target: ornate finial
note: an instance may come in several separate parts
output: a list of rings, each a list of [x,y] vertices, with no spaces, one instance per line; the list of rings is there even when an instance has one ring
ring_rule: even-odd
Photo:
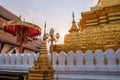
[[[44,27],[46,28],[46,20],[45,23]]]
[[[44,29],[44,35],[46,32],[46,22],[45,20]]]
[[[73,32],[79,32],[79,28],[78,30],[74,17],[76,16],[74,16],[74,12],[72,12],[73,22],[72,20],[72,25],[69,31],[70,33]]]
[[[46,39],[46,21],[44,25],[44,30],[43,41],[47,40]]]
[[[72,12],[72,16],[74,20],[75,15],[74,17],[74,12]]]
[[[75,12],[72,12],[72,16],[73,20],[72,23],[75,23],[74,16],[75,18],[74,13]]]

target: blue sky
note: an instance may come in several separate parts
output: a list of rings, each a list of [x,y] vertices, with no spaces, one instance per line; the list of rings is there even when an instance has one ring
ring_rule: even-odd
[[[61,37],[58,43],[63,43],[64,39],[63,41],[63,34],[69,33],[68,32],[69,28],[70,30],[72,19],[72,13],[74,10],[75,18],[76,22],[78,22],[81,17],[81,12],[89,11],[90,9],[90,7],[94,7],[97,1],[98,0],[0,0],[0,5],[2,6],[13,13],[14,14],[18,16],[21,15],[22,21],[25,17],[25,21],[31,22],[40,26],[42,29],[43,30],[45,20],[47,24],[47,32],[49,33],[50,28],[53,27],[55,29],[55,33],[58,32],[61,34]]]

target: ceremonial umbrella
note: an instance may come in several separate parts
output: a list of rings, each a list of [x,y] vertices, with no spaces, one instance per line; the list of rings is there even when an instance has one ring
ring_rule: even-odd
[[[14,35],[15,37],[16,35],[16,40],[19,44],[20,45],[19,52],[20,53],[22,53],[23,46],[22,45],[27,43],[28,39],[28,37],[33,37],[37,36],[41,34],[41,28],[38,26],[34,24],[28,22],[22,21],[9,21],[3,24],[3,28],[5,32],[8,32]]]

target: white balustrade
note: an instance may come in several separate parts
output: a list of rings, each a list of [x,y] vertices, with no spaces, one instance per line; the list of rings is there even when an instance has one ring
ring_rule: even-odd
[[[63,51],[59,53],[54,52],[52,57],[53,59],[53,66],[74,66],[72,67],[77,66],[84,66],[84,63],[83,65],[84,60],[86,60],[86,64],[85,66],[91,66],[89,65],[96,66],[103,66],[101,65],[108,66],[112,66],[114,65],[119,66],[120,64],[118,64],[120,63],[116,64],[116,60],[117,58],[119,63],[120,61],[120,50],[119,48],[116,52],[111,49],[109,49],[104,52],[101,50],[96,50],[95,53],[92,53],[92,51],[88,50],[84,53],[80,51],[76,51],[76,53],[72,52],[74,51],[70,51],[67,53],[63,52]],[[7,65],[5,64],[9,65],[7,64],[16,65],[33,65],[35,61],[38,58],[39,54],[1,54],[0,57],[0,64],[4,64]],[[107,59],[107,64],[104,63],[104,59]],[[94,58],[96,60],[96,64],[94,64],[94,60],[93,62]]]
[[[58,56],[58,66],[65,66],[67,64],[65,64],[67,59],[66,58],[66,53],[64,52],[60,52],[60,54]]]
[[[119,65],[120,67],[120,50],[119,48],[116,52],[116,57],[119,61],[118,67]]]
[[[9,54],[6,54],[2,57],[4,57],[5,64],[8,65],[10,62],[10,58]]]
[[[54,67],[58,65],[58,55],[55,51],[52,56],[53,58],[52,63]]]
[[[83,58],[84,54],[80,51],[76,51],[75,58],[76,62],[76,66],[83,66],[83,64],[84,56]]]
[[[2,54],[0,56],[0,63],[1,65],[4,64],[4,58]]]
[[[20,72],[27,72],[28,73],[29,72],[29,68],[31,68],[34,64],[35,60],[38,58],[38,54],[1,54],[0,57],[0,71],[7,71],[7,72],[11,71],[9,72],[13,71],[17,72],[15,71]]]
[[[53,57],[53,67],[54,67],[56,74],[55,72],[55,76],[58,75],[59,79],[62,80],[89,80],[87,79],[94,80],[119,80],[120,78],[119,73],[120,75],[120,49],[119,49],[115,52],[114,50],[110,49],[109,49],[104,52],[101,50],[96,50],[94,54],[91,50],[88,50],[84,53],[80,51],[76,51],[76,53],[72,52],[74,51],[70,51],[67,53],[63,52],[63,51],[59,53],[53,53],[54,56]],[[57,61],[57,59],[59,64],[58,65],[56,64]],[[117,64],[116,62],[117,59]],[[54,66],[55,65],[57,65],[57,66]],[[67,61],[67,65],[66,63]]]
[[[22,55],[20,54],[16,54],[16,65],[21,65],[22,63]]]
[[[14,59],[16,58],[15,54],[10,54],[10,63],[11,65],[15,65],[16,60]]]
[[[63,51],[59,53],[54,52],[51,58],[54,60],[52,60],[54,71],[61,76],[64,75],[75,75],[72,77],[75,77],[79,79],[93,79],[91,78],[94,77],[96,79],[94,75],[96,74],[102,76],[103,80],[108,79],[108,80],[113,78],[113,79],[117,80],[117,79],[119,80],[120,77],[116,75],[120,74],[120,49],[116,50],[118,51],[111,50],[113,49],[109,49],[104,52],[101,50],[96,50],[94,54],[91,50],[88,50],[84,53],[80,51],[76,51],[76,53],[72,52],[74,51],[70,51],[67,53],[63,52]],[[32,67],[36,59],[37,61],[39,54],[1,54],[0,57],[0,69],[1,71],[11,69],[9,70],[13,70],[18,71],[16,70],[23,71],[29,71],[29,68]],[[88,74],[92,76],[92,77],[89,77],[88,75],[86,76],[90,78],[79,78],[80,77],[82,77],[79,74],[86,75],[84,74]],[[113,75],[113,77],[112,78],[108,77],[107,77],[103,74]],[[106,63],[105,65],[105,61],[106,59]],[[48,58],[50,56],[49,54]],[[115,77],[117,76],[118,78]],[[117,63],[116,61],[117,59]],[[115,71],[115,75],[114,73]],[[80,76],[76,76],[78,75]],[[61,79],[62,80],[62,76]],[[74,80],[73,78],[72,80]]]
[[[95,55],[94,53],[94,57],[96,60],[96,66],[100,66],[104,65],[104,52],[101,50],[96,50]]]
[[[30,65],[34,65],[35,59],[35,54],[31,53],[33,54],[29,54],[28,57],[28,64]]]
[[[93,64],[93,54],[91,50],[87,50],[85,54],[87,55],[85,57],[86,61],[86,65],[92,66]]]
[[[60,54],[58,55],[58,59],[57,63],[58,61],[58,66],[55,68],[53,69],[62,70],[66,70],[66,66],[67,62],[65,61],[67,61],[66,57],[66,53],[64,52],[60,52]]]
[[[104,52],[101,50],[96,50],[94,54],[91,50],[88,50],[84,53],[80,51],[76,51],[76,53],[72,52],[74,51],[70,51],[67,53],[63,52],[63,51],[59,53],[54,52],[53,55],[53,65],[57,65],[56,63],[58,59],[58,64],[59,62],[58,66],[84,66],[82,65],[89,66],[103,66],[101,65],[108,66],[106,65],[110,66],[114,65],[118,65],[120,64],[116,64],[116,59],[118,59],[120,63],[120,49],[115,52],[114,50],[110,49],[109,49]],[[107,59],[107,64],[104,63],[104,60]],[[86,60],[86,64],[83,64],[84,60]],[[94,64],[94,60],[96,60],[96,64]],[[73,63],[76,61],[76,64]],[[67,61],[67,65],[66,63]]]
[[[22,58],[23,65],[27,65],[28,64],[28,60],[29,58],[27,54],[24,54]]]
[[[67,66],[70,66],[68,67],[73,66],[74,66],[74,62],[75,58],[74,60],[75,56],[74,53],[71,51],[69,51],[67,57]]]
[[[108,49],[107,51],[106,49],[105,56],[107,60],[107,66],[112,66],[116,65],[115,60],[116,60],[116,56],[115,52],[111,49]]]

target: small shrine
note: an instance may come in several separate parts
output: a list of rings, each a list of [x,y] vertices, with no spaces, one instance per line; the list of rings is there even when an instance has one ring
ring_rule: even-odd
[[[29,74],[29,80],[54,80],[54,71],[52,66],[49,60],[48,59],[47,51],[46,44],[45,36],[45,32],[44,31],[44,36],[41,47],[40,48],[40,53],[37,61],[35,61],[34,65],[31,69],[30,67]]]

